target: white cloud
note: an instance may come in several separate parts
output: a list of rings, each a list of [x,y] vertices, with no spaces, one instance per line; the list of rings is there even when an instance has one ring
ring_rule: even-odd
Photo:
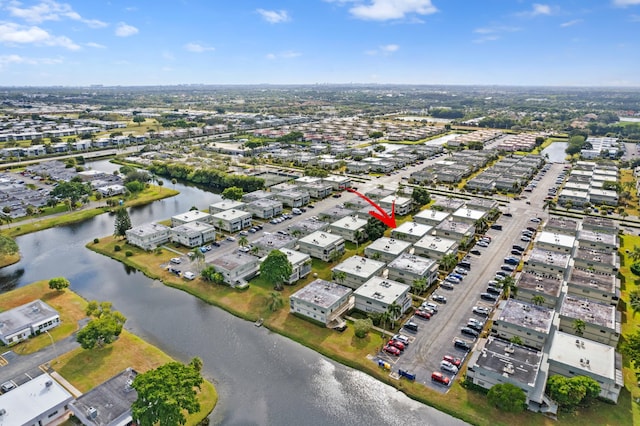
[[[501,33],[516,32],[521,30],[517,27],[505,26],[500,25],[498,26],[481,27],[474,30],[473,32],[477,34],[492,34]]]
[[[51,0],[43,0],[39,3],[28,7],[21,7],[22,3],[18,1],[10,1],[6,7],[10,15],[16,17],[20,18],[30,23],[38,24],[48,20],[57,21],[64,19],[69,19],[82,22],[93,28],[101,28],[109,25],[104,22],[94,19],[86,19],[81,17],[69,4],[61,3]]]
[[[487,36],[480,37],[473,40],[473,43],[480,44],[493,41],[496,41],[500,39],[500,36],[496,35],[485,35]]]
[[[162,54],[162,58],[166,60],[175,60],[175,57],[171,52],[167,51],[163,51]]]
[[[637,5],[640,5],[640,0],[613,0],[613,4],[616,6],[621,7],[625,7]]]
[[[438,11],[436,7],[432,4],[431,0],[370,0],[367,2],[356,2],[359,3],[349,9],[350,13],[358,19],[379,21],[394,20],[401,19],[411,14],[426,15],[432,14]],[[339,3],[345,3],[343,0]]]
[[[42,64],[48,65],[61,63],[63,59],[57,58],[29,58],[14,54],[9,55],[0,55],[0,69],[2,69],[9,65],[16,64],[41,65]]]
[[[117,26],[115,31],[115,35],[119,37],[126,37],[134,35],[138,33],[140,31],[135,27],[127,24],[123,22],[120,22]]]
[[[633,22],[640,22],[640,15],[634,14],[630,16],[630,21]]]
[[[53,36],[43,29],[36,26],[27,27],[13,23],[0,23],[0,43],[10,45],[31,44],[49,46],[57,46],[66,48],[70,50],[79,50],[80,46],[76,44],[69,38],[65,36]]]
[[[533,17],[545,15],[545,16],[552,15],[553,13],[552,7],[546,4],[542,4],[534,3],[531,10],[518,13],[517,15],[521,17],[527,17],[531,18]]]
[[[582,22],[582,19],[577,19],[569,21],[560,24],[560,27],[564,28],[568,27],[573,26]]]
[[[87,45],[86,46],[94,48],[98,48],[102,49],[107,47],[103,45],[98,43],[93,42],[89,42],[85,44]]]
[[[400,46],[396,44],[388,44],[386,45],[382,45],[377,48],[378,49],[373,49],[365,51],[365,54],[372,56],[379,55],[377,54],[387,55],[391,54],[399,50]]]
[[[285,52],[275,53],[270,53],[266,55],[266,58],[270,60],[283,59],[290,59],[298,57],[302,55],[301,53],[293,51],[283,51]]]
[[[290,17],[287,11],[283,10],[277,11],[273,10],[257,9],[256,12],[261,15],[262,18],[266,21],[273,24],[282,23],[290,21]]]
[[[214,47],[210,47],[203,45],[199,43],[192,42],[190,43],[185,44],[184,48],[188,51],[194,53],[202,53],[208,51],[214,51],[215,49]]]

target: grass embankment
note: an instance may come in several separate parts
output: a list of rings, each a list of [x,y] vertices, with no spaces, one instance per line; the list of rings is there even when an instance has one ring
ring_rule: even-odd
[[[631,400],[629,392],[623,392],[618,406],[597,402],[592,407],[582,410],[577,414],[561,414],[556,422],[541,415],[528,412],[518,415],[504,413],[489,405],[483,394],[465,389],[456,380],[447,394],[435,392],[420,384],[390,379],[388,372],[379,369],[377,364],[367,359],[367,355],[376,354],[386,339],[373,332],[363,339],[355,337],[352,327],[348,327],[342,334],[319,326],[289,313],[287,300],[290,295],[315,278],[311,274],[294,286],[287,286],[279,294],[285,302],[284,307],[274,312],[269,311],[267,305],[274,286],[260,278],[252,280],[249,290],[240,291],[224,286],[213,285],[198,279],[191,281],[181,279],[161,268],[159,264],[168,262],[175,254],[162,250],[158,253],[148,253],[128,245],[119,252],[114,251],[115,244],[124,245],[123,241],[106,236],[97,243],[89,243],[88,248],[121,261],[144,272],[149,277],[162,280],[166,285],[185,291],[213,305],[218,306],[239,317],[252,321],[263,317],[264,326],[341,363],[362,371],[404,392],[412,398],[473,424],[484,425],[510,425],[515,424],[536,426],[557,424],[583,426],[583,423],[605,425],[632,425],[628,406]],[[313,271],[320,278],[328,279],[331,275],[330,268],[338,262],[328,264],[313,259]],[[345,257],[363,252],[364,244],[357,247],[348,243]],[[133,256],[127,257],[123,254],[127,251],[133,251]]]
[[[633,174],[633,170],[629,169],[622,169],[620,172],[620,183],[623,187],[623,191],[626,191],[625,186],[626,183],[629,182],[633,183],[633,187],[628,191],[630,196],[626,203],[624,210],[628,215],[633,216],[640,216],[638,193],[635,190],[636,179]]]
[[[13,224],[4,230],[5,234],[14,238],[26,234],[58,226],[81,222],[112,210],[112,207],[107,206],[105,201],[105,205],[93,208],[82,209],[65,213],[57,212],[55,216],[49,217],[42,217],[42,219],[24,218],[24,223],[18,222]],[[157,200],[171,197],[177,195],[179,191],[164,187],[152,185],[133,198],[127,199],[124,204],[127,207],[131,207],[145,205]]]
[[[623,235],[620,239],[620,252],[621,296],[620,310],[622,311],[621,343],[626,336],[634,333],[640,328],[640,315],[634,312],[629,303],[631,292],[639,289],[640,282],[640,278],[631,273],[630,268],[633,262],[630,258],[627,252],[633,251],[634,246],[640,246],[640,236],[630,235]],[[623,357],[623,371],[625,386],[618,405],[622,405],[625,412],[629,412],[634,424],[640,424],[640,407],[638,403],[632,402],[640,397],[640,389],[638,385],[640,372],[633,368],[627,357]]]
[[[51,364],[57,372],[82,392],[86,392],[129,367],[142,373],[174,360],[159,349],[123,329],[123,331],[117,341],[101,349],[87,350],[79,348],[64,354],[54,360]],[[50,337],[45,333],[13,346],[11,349],[18,354],[32,353],[51,344],[51,337],[55,341],[68,337],[78,329],[78,321],[86,317],[85,313],[87,301],[77,294],[67,289],[63,292],[48,289],[48,281],[39,281],[0,295],[0,311],[4,311],[30,302],[37,299],[41,299],[59,312],[61,319],[61,325],[49,331]],[[214,385],[205,380],[198,395],[201,408],[200,412],[188,417],[187,425],[197,425],[212,411],[217,402],[218,397]]]

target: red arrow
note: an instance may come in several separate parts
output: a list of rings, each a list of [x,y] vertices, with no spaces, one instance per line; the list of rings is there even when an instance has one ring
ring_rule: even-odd
[[[347,191],[355,194],[360,197],[366,201],[378,210],[378,212],[372,210],[368,213],[373,217],[379,220],[392,229],[396,228],[395,213],[395,199],[392,204],[392,211],[390,217],[380,206],[376,204],[370,199],[363,194],[360,193],[351,188],[346,188]]]

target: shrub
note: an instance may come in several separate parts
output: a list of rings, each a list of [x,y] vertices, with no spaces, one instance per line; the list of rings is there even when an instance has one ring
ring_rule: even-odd
[[[125,254],[126,257],[130,257],[133,256],[133,252],[131,251],[126,251]]]
[[[373,325],[372,321],[369,317],[365,319],[357,320],[354,323],[355,336],[359,338],[364,338],[370,330]]]
[[[640,276],[640,262],[635,262],[637,263],[633,263],[630,268],[631,272],[635,275]]]
[[[122,249],[120,245],[115,245],[114,247],[114,251],[117,252],[121,251]]]
[[[93,244],[98,244],[99,243],[99,239],[98,238],[94,238],[93,242],[95,243]]]

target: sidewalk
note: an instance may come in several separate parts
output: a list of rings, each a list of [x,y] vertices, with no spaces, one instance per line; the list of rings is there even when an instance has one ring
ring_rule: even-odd
[[[76,398],[81,397],[82,393],[59,374],[55,371],[48,372],[52,378],[53,378],[69,392]]]

